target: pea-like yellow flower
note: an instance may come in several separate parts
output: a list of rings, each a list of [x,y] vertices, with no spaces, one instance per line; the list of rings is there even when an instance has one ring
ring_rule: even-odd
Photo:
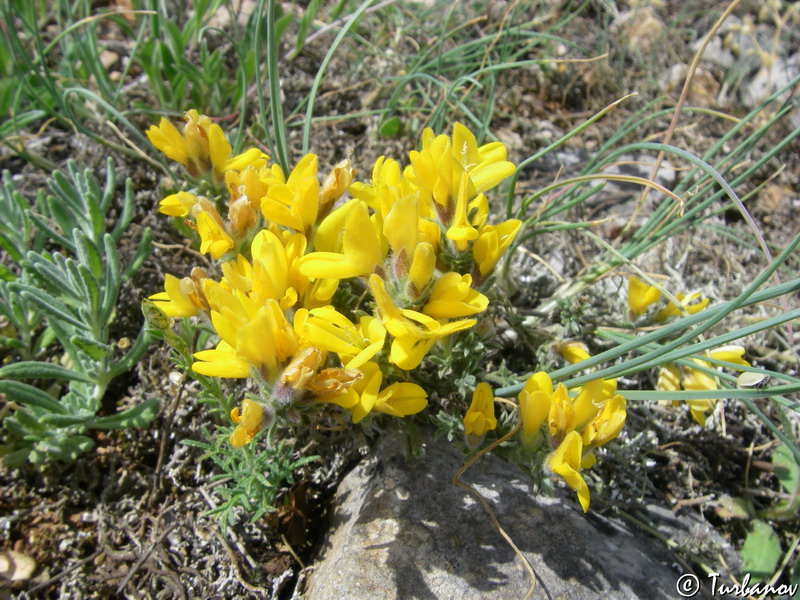
[[[203,287],[211,308],[211,318],[215,329],[221,340],[216,349],[195,353],[196,362],[192,366],[194,371],[204,375],[234,378],[249,377],[251,367],[257,369],[269,380],[275,380],[283,366],[298,351],[299,337],[276,300],[270,299],[259,307],[239,291],[228,291],[214,281]]]
[[[506,160],[507,152],[505,145],[500,142],[492,142],[479,147],[475,137],[469,129],[460,123],[455,123],[453,127],[453,140],[452,147],[454,156],[460,164],[468,173],[472,184],[478,193],[487,191],[497,186],[500,182],[514,174],[516,168],[514,164]]]
[[[663,391],[694,390],[716,390],[719,386],[715,377],[699,369],[688,367],[679,367],[673,364],[668,364],[660,366],[656,388]],[[710,351],[708,355],[715,359],[745,366],[750,366],[749,362],[743,358],[745,351],[744,347],[736,345],[726,345]],[[690,399],[685,401],[694,420],[703,427],[706,422],[706,417],[713,409],[716,403],[716,399]],[[711,368],[711,363],[698,359],[691,359],[695,363],[706,368]],[[673,405],[679,405],[681,401],[674,401]]]
[[[234,448],[238,448],[250,442],[259,432],[264,422],[264,407],[259,403],[246,397],[242,402],[242,407],[241,411],[237,408],[232,409],[230,416],[232,421],[237,425],[229,439],[230,443]]]
[[[228,169],[225,173],[225,180],[231,200],[234,201],[244,197],[250,202],[254,210],[259,210],[263,199],[267,194],[271,185],[277,183],[285,183],[283,173],[279,165],[263,166],[259,168],[249,165],[241,170]]]
[[[201,244],[200,249],[201,253],[210,253],[213,259],[218,259],[234,246],[234,241],[225,229],[223,225],[208,212],[202,211],[197,216],[197,230],[201,238]]]
[[[599,447],[616,438],[622,430],[626,420],[626,400],[622,395],[616,394],[606,401],[599,412],[591,422],[582,430],[582,438],[584,447]]]
[[[486,225],[479,230],[479,234],[473,245],[473,257],[481,278],[486,278],[494,269],[496,265],[516,238],[523,222],[514,218],[496,226]]]
[[[548,416],[548,424],[551,437],[559,439],[575,429],[576,419],[574,406],[567,390],[563,383],[559,383],[556,387],[551,397],[550,404],[550,410]]]
[[[348,210],[344,224],[341,243],[343,252],[313,252],[305,256],[300,262],[300,272],[308,278],[341,279],[369,275],[385,257],[381,243],[364,202],[357,200],[347,205]],[[341,217],[336,210],[328,217],[338,221]]]
[[[489,302],[487,297],[472,288],[472,278],[470,274],[461,275],[455,272],[450,272],[439,277],[433,287],[429,301],[422,309],[423,313],[436,319],[443,319],[458,318],[477,314],[486,310]]]
[[[424,357],[439,340],[452,334],[470,328],[476,324],[476,320],[462,320],[444,323],[420,312],[398,308],[386,290],[384,280],[374,273],[370,276],[369,285],[386,330],[394,337],[390,353],[390,361],[402,369],[408,370],[416,368]]]
[[[587,345],[579,341],[570,341],[568,342],[561,342],[554,344],[553,349],[564,359],[571,364],[573,364],[590,358]]]
[[[310,310],[308,318],[304,322],[301,334],[304,342],[324,350],[337,353],[345,369],[358,369],[373,358],[383,348],[386,332],[380,320],[370,316],[362,317],[358,326],[354,325],[349,319],[330,306]]]
[[[522,421],[522,428],[523,440],[532,441],[541,428],[550,413],[551,398],[554,391],[552,380],[546,372],[537,372],[528,379],[523,389],[518,395],[520,407],[520,417]]]
[[[158,126],[153,125],[146,132],[151,143],[170,158],[183,165],[192,177],[196,177],[211,174],[217,182],[221,181],[232,149],[219,125],[212,123],[209,117],[200,114],[193,109],[186,112],[184,118],[186,122],[182,135],[167,119],[162,118]]]
[[[494,409],[494,398],[489,383],[481,382],[474,390],[471,403],[469,408],[463,419],[465,434],[479,437],[496,428],[497,422]]]
[[[402,417],[415,414],[422,411],[427,405],[427,394],[423,388],[416,384],[404,382],[395,383],[381,390],[383,375],[378,365],[374,362],[370,361],[359,367],[363,377],[341,395],[322,399],[326,401],[335,403],[352,410],[352,423],[357,423],[364,419],[372,410],[398,417]]]
[[[319,209],[320,186],[317,177],[318,158],[313,154],[306,154],[292,171],[285,183],[276,182],[270,185],[266,195],[261,201],[261,209],[264,216],[268,221],[281,226],[288,227],[300,233],[307,233],[316,222]]]
[[[373,410],[392,416],[399,417],[403,417],[413,415],[422,411],[427,405],[427,394],[423,388],[416,384],[408,382],[398,382],[392,384],[381,390],[373,407]]]
[[[409,261],[413,255],[419,238],[420,202],[418,195],[408,195],[396,201],[384,218],[383,225],[383,233],[396,257],[402,255]]]
[[[588,487],[580,473],[583,455],[583,441],[581,435],[576,431],[571,431],[564,438],[548,460],[548,465],[553,472],[558,475],[576,492],[583,511],[587,513],[590,503],[590,495]]]
[[[662,293],[658,288],[647,284],[635,276],[631,275],[628,280],[628,303],[631,313],[636,316],[644,314],[649,306],[658,301],[661,297]]]
[[[188,277],[179,279],[172,275],[166,273],[164,284],[165,291],[153,295],[149,297],[167,316],[177,318],[194,316],[205,308],[198,294],[194,281]]]
[[[587,423],[593,419],[604,404],[615,394],[617,387],[617,383],[615,379],[607,380],[601,379],[597,379],[589,382],[582,386],[575,397],[572,402],[575,418],[575,428],[581,430]]]
[[[657,321],[664,321],[670,318],[682,315],[684,310],[689,314],[694,314],[706,308],[710,302],[710,298],[701,298],[700,294],[696,292],[688,295],[681,293],[676,294],[676,299],[680,302],[680,307],[672,301],[657,313],[655,317]],[[695,303],[700,297],[701,299]]]
[[[193,207],[198,203],[198,199],[195,195],[188,192],[179,191],[175,194],[169,195],[160,201],[159,212],[170,216],[181,217],[185,217],[190,214]]]

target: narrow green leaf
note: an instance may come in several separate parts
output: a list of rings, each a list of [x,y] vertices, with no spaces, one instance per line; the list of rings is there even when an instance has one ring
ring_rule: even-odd
[[[22,466],[27,463],[31,448],[24,448],[22,449],[7,453],[2,455],[2,462],[5,466],[13,468]]]
[[[85,424],[93,418],[93,413],[89,411],[80,411],[76,414],[56,414],[52,413],[45,415],[40,418],[40,422],[59,427],[71,427]]]
[[[86,324],[75,317],[67,307],[57,299],[34,287],[28,285],[14,284],[14,288],[20,288],[22,296],[39,307],[47,314],[65,323],[69,323],[81,331],[86,330]]]
[[[94,382],[89,377],[83,374],[54,363],[33,361],[25,361],[10,364],[0,368],[0,378],[35,379],[33,378],[50,379],[61,379],[79,381],[90,383]]]
[[[156,415],[159,407],[159,400],[154,398],[145,401],[131,408],[113,415],[97,418],[90,426],[95,429],[120,429],[132,427],[146,427]]]
[[[128,264],[121,277],[123,282],[128,280],[135,273],[136,273],[143,263],[151,253],[153,248],[152,249],[153,232],[148,226],[144,231],[138,249]]]
[[[12,380],[0,380],[0,392],[4,393],[13,400],[23,405],[35,406],[59,414],[63,414],[67,411],[58,401],[48,394],[41,390],[28,384]]]
[[[70,298],[73,300],[80,300],[80,293],[72,286],[67,284],[68,274],[59,270],[59,268],[51,262],[46,257],[32,251],[27,254],[27,259],[30,269],[41,285],[51,293],[63,298]],[[59,253],[55,253],[52,258],[57,261],[60,257],[63,263],[63,256]]]
[[[77,259],[79,263],[89,268],[93,276],[99,280],[102,278],[103,270],[103,261],[98,247],[81,231],[77,229],[73,231],[73,237],[72,242],[74,246]]]
[[[96,361],[104,360],[104,358],[112,353],[112,348],[106,344],[97,341],[81,335],[74,335],[70,337],[70,342],[86,354],[92,359]]]
[[[68,248],[72,248],[72,242],[61,234],[63,233],[52,226],[53,224],[38,214],[32,213],[30,217],[40,231],[45,233],[49,239]]]
[[[111,233],[112,237],[117,241],[121,238],[122,234],[126,231],[133,217],[133,209],[135,204],[134,199],[134,189],[132,180],[128,178],[125,183],[125,193],[122,210]]]
[[[56,334],[52,327],[46,326],[41,332],[36,339],[33,347],[35,354],[49,347],[56,339]]]
[[[116,171],[114,167],[113,159],[109,156],[106,161],[106,179],[102,196],[100,200],[100,209],[104,214],[108,212],[116,192]],[[129,181],[130,183],[130,178],[126,182],[126,188]]]

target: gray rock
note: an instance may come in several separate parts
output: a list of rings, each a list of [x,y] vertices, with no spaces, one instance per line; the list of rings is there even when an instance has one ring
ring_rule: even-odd
[[[308,600],[371,599],[523,599],[531,581],[518,558],[491,523],[487,514],[475,498],[450,481],[463,462],[459,452],[443,441],[428,443],[423,459],[407,461],[403,454],[405,443],[401,437],[387,436],[364,462],[343,479],[335,497],[331,530],[309,579],[305,595]],[[614,522],[594,512],[584,516],[576,502],[532,495],[521,471],[491,455],[472,467],[463,479],[475,486],[494,508],[499,521],[532,564],[540,580],[532,598],[572,599],[673,598],[678,575],[656,559],[656,551]]]

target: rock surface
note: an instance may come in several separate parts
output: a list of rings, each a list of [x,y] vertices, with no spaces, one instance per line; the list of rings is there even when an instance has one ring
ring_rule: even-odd
[[[463,462],[460,453],[445,442],[428,443],[423,459],[409,461],[403,456],[404,439],[388,436],[341,484],[335,499],[331,528],[313,572],[309,573],[306,600],[371,599],[509,599],[525,597],[531,581],[516,555],[493,526],[486,511],[471,495],[450,481]],[[584,516],[575,502],[533,495],[519,470],[490,455],[472,467],[462,480],[472,484],[492,505],[500,522],[533,566],[539,579],[532,598],[570,599],[643,598],[650,600],[676,597],[675,586],[678,574],[656,559],[665,552],[642,541],[612,521],[591,511]]]

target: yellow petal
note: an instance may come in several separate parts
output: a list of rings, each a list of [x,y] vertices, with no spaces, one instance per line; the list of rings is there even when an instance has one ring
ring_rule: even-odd
[[[581,437],[577,432],[573,431],[567,434],[557,449],[548,460],[548,464],[553,472],[561,477],[571,488],[577,492],[579,501],[584,512],[587,512],[590,504],[590,496],[588,486],[580,473],[583,451],[583,445]]]
[[[403,417],[419,413],[427,406],[427,394],[423,388],[416,384],[404,382],[400,382],[391,385],[381,391],[375,404],[373,409],[382,413],[397,417]]]
[[[631,313],[637,316],[645,313],[648,307],[659,300],[662,294],[657,287],[648,285],[635,276],[631,275],[628,281],[628,302]]]

